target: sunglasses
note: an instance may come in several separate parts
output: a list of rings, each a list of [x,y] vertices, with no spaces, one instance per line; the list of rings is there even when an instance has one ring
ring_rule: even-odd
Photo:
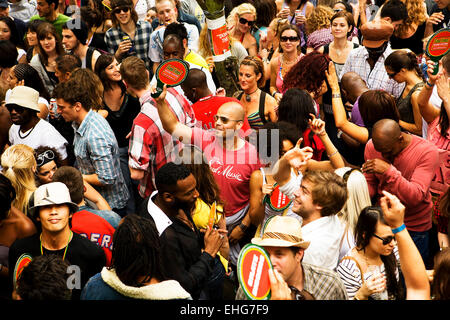
[[[387,73],[389,78],[392,79],[399,73],[397,72],[393,72],[395,73]]]
[[[241,17],[240,19],[239,17],[239,23],[244,25],[247,24],[248,24],[249,27],[252,27],[254,25],[255,21],[249,21],[246,19]]]
[[[242,120],[236,120],[227,118],[227,117],[215,115],[213,118],[216,123],[220,118],[220,120],[223,124],[227,124],[230,121],[244,121]]]
[[[281,36],[280,39],[281,42],[288,42],[286,41],[294,42],[299,41],[299,38],[296,36]]]
[[[119,8],[115,8],[113,11],[114,14],[118,14],[122,12],[124,13],[128,13],[130,9],[129,7],[117,7]]]
[[[51,150],[46,150],[46,151],[40,154],[36,157],[37,166],[39,167],[46,163],[47,162],[53,160],[55,157],[55,155],[53,151]],[[46,161],[47,160],[49,161]]]
[[[387,245],[391,243],[395,238],[395,237],[391,235],[384,238],[381,237],[375,234],[373,236],[381,240],[383,245]]]
[[[25,108],[24,107],[12,104],[10,104],[6,105],[7,110],[11,113],[13,109],[14,110],[18,113],[21,114],[25,111]]]

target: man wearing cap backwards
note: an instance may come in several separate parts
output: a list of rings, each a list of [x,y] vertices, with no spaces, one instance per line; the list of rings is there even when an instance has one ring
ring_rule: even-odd
[[[88,32],[88,28],[86,24],[80,19],[72,19],[64,24],[62,28],[62,42],[65,50],[70,52],[80,58],[82,65],[81,67],[90,69],[94,71],[96,61],[101,54],[99,51],[91,47],[87,44]]]
[[[10,127],[9,134],[9,141],[10,145],[19,144],[25,144],[35,149],[41,146],[46,146],[55,148],[61,156],[64,163],[66,165],[67,155],[66,145],[69,143],[50,123],[36,116],[40,111],[38,104],[39,92],[29,87],[23,86],[17,86],[12,89],[11,94],[6,102],[6,107],[10,113],[11,120],[14,124]]]
[[[263,247],[267,252],[270,258],[273,268],[269,273],[269,277],[271,284],[271,299],[278,300],[347,300],[348,298],[345,288],[337,273],[328,269],[306,263],[302,260],[310,245],[310,241],[306,241],[302,235],[302,228],[300,223],[297,219],[287,216],[273,216],[268,223],[261,238],[256,237],[252,239],[252,243]],[[246,297],[241,287],[237,290],[236,300],[244,300]]]
[[[64,260],[68,261],[74,268],[67,271],[73,276],[69,278],[68,284],[73,289],[72,294],[72,299],[79,299],[81,290],[89,278],[100,271],[106,263],[104,251],[98,246],[87,239],[71,231],[70,226],[70,220],[74,212],[78,210],[77,205],[71,201],[69,190],[62,182],[53,182],[40,186],[34,193],[34,206],[31,207],[32,213],[32,218],[36,220],[38,225],[40,225],[41,232],[28,237],[16,240],[10,247],[9,256],[9,265],[14,266],[22,254],[27,254],[32,258],[36,256],[53,254],[59,256]],[[10,268],[10,279],[14,282],[15,268]]]
[[[346,72],[355,72],[361,76],[371,90],[381,89],[386,91],[397,98],[401,95],[406,83],[398,83],[394,80],[390,79],[384,67],[384,61],[389,55],[393,51],[389,43],[389,40],[394,30],[394,26],[385,19],[381,19],[368,22],[362,25],[360,29],[363,37],[362,46],[356,48],[351,51],[339,76],[340,79]],[[340,98],[339,95],[334,95],[333,98]]]

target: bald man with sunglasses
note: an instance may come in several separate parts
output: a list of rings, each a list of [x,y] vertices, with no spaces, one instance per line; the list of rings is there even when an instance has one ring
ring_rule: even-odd
[[[214,130],[205,130],[198,127],[191,128],[179,122],[170,111],[169,107],[165,101],[166,87],[163,92],[156,100],[158,111],[164,129],[172,135],[174,139],[178,139],[184,143],[196,145],[202,150],[221,191],[221,195],[226,204],[225,211],[230,244],[230,263],[236,266],[238,254],[242,245],[250,241],[250,237],[245,237],[248,228],[253,227],[248,213],[250,196],[249,185],[252,172],[261,167],[256,148],[241,137],[240,130],[244,124],[245,112],[240,102],[227,102],[221,105],[214,116]],[[249,230],[248,234],[253,233]]]

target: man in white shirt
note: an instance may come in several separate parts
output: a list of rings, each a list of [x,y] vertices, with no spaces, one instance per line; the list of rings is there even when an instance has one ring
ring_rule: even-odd
[[[16,86],[12,91],[6,103],[6,107],[10,113],[12,125],[9,131],[9,145],[20,144],[25,144],[35,149],[41,146],[46,146],[55,148],[59,153],[64,165],[67,164],[67,153],[66,146],[68,142],[51,124],[44,120],[39,118],[36,114],[41,111],[38,105],[39,92],[29,87],[23,86]]]
[[[342,178],[333,172],[323,171],[308,171],[304,174],[300,186],[294,177],[291,176],[291,168],[297,169],[301,166],[298,165],[299,161],[308,161],[312,154],[312,150],[309,147],[301,149],[297,146],[285,154],[277,163],[274,168],[274,178],[280,186],[280,191],[288,197],[293,200],[292,211],[302,217],[302,231],[304,239],[311,242],[309,248],[305,253],[303,261],[310,264],[333,270],[337,267],[339,255],[340,246],[345,227],[340,221],[336,215],[342,208],[346,202],[347,198],[347,190],[345,182]]]

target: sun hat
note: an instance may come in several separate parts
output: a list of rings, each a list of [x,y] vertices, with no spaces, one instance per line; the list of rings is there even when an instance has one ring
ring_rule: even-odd
[[[388,42],[394,31],[394,28],[391,23],[381,19],[382,20],[378,20],[370,21],[366,23],[361,26],[361,33],[363,38],[362,45],[369,48],[377,48],[384,44],[387,40]]]
[[[40,112],[41,111],[38,105],[39,96],[39,92],[31,87],[23,86],[15,86],[11,91],[11,93],[5,104],[7,106],[12,104],[16,105],[36,111]]]
[[[69,189],[64,183],[60,182],[52,182],[39,186],[34,192],[34,206],[30,208],[34,211],[38,208],[45,206],[54,205],[67,204],[70,208],[71,212],[77,212],[79,209],[77,205],[71,201]]]
[[[251,240],[253,244],[265,247],[267,246],[274,247],[299,247],[304,249],[308,248],[310,241],[305,241],[302,236],[301,225],[300,221],[293,217],[285,216],[273,216],[267,223],[264,229],[262,237],[256,237]]]

